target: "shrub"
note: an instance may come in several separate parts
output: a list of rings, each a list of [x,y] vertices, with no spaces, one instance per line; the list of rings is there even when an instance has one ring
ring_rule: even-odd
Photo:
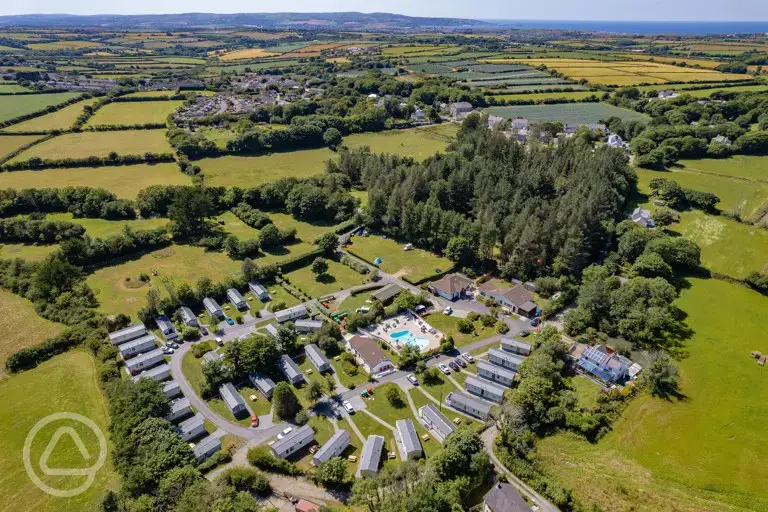
[[[218,480],[240,491],[252,492],[263,496],[271,494],[272,490],[268,479],[264,473],[255,469],[246,467],[233,467],[225,471],[219,476]]]
[[[264,471],[278,473],[293,476],[298,476],[302,474],[302,470],[292,463],[288,461],[275,457],[270,453],[268,448],[264,446],[251,448],[247,454],[247,461],[253,466]]]
[[[457,323],[457,327],[458,331],[465,334],[469,334],[474,332],[474,326],[472,322],[466,319],[459,319]]]
[[[295,418],[295,422],[299,425],[305,425],[309,420],[309,413],[305,410],[301,410],[296,414]]]
[[[231,461],[232,457],[230,452],[225,450],[219,450],[219,451],[199,465],[198,470],[202,473],[209,471],[220,465],[225,464]]]

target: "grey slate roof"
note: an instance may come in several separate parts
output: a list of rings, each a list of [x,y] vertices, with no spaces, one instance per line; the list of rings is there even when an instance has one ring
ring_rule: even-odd
[[[221,443],[220,439],[212,436],[208,436],[195,445],[193,451],[198,461],[201,461],[208,457],[211,454],[221,448]]]
[[[164,394],[168,397],[172,397],[177,396],[180,392],[180,386],[178,382],[174,380],[170,380],[165,382],[163,386],[163,390]]]
[[[238,303],[243,303],[246,301],[245,300],[242,295],[237,289],[231,288],[226,291],[228,297],[230,301]]]
[[[385,440],[382,436],[374,435],[370,435],[367,439],[364,445],[360,464],[359,468],[361,472],[366,471],[378,472],[378,468]]]
[[[262,285],[259,281],[255,280],[250,282],[249,283],[249,287],[252,292],[258,296],[265,294],[269,294],[267,288]]]
[[[307,309],[304,303],[296,306],[279,311],[274,314],[278,322],[281,323],[293,319],[307,316]]]
[[[468,375],[465,381],[465,388],[471,393],[475,394],[474,390],[470,390],[470,387],[474,387],[484,391],[483,397],[496,401],[500,401],[504,395],[505,388],[493,383],[488,380],[480,378],[474,375]]]
[[[179,307],[179,314],[184,322],[188,323],[192,321],[196,321],[197,319],[191,309],[185,306]]]
[[[308,429],[314,437],[314,431],[310,425],[305,425],[300,428],[294,430],[280,440],[277,440],[272,446],[272,450],[276,452],[281,453],[291,446],[301,438],[308,434]]]
[[[186,436],[198,429],[204,424],[204,418],[202,414],[198,412],[198,413],[191,417],[181,422],[177,427],[178,430],[182,437]]]
[[[248,375],[248,377],[251,383],[261,392],[267,397],[271,397],[275,387],[274,381],[270,378],[263,374],[252,373]]]
[[[159,362],[162,358],[163,354],[162,350],[156,349],[139,355],[126,361],[126,366],[129,370],[138,366],[148,361],[155,359]]]
[[[346,447],[350,445],[351,437],[348,431],[344,430],[337,430],[332,436],[314,455],[313,462],[317,464],[325,462],[334,456],[338,456]]]
[[[510,484],[506,483],[498,483],[484,496],[484,504],[489,508],[491,512],[531,512],[532,509]]]
[[[491,406],[481,400],[466,393],[456,392],[452,392],[447,395],[446,400],[447,404],[455,407],[459,410],[464,410],[462,406],[465,406],[479,411],[482,416],[485,417],[490,413]]]
[[[392,283],[385,286],[379,290],[371,294],[371,297],[378,300],[383,303],[391,299],[399,294],[403,289],[403,288],[396,284]]]
[[[409,419],[396,420],[396,427],[400,435],[400,438],[403,444],[406,454],[416,451],[420,451],[422,450],[418,435],[415,428],[413,421]]]
[[[453,423],[448,420],[433,404],[428,404],[419,408],[419,413],[429,424],[432,429],[437,431],[438,433],[443,439],[455,431],[455,427]]]
[[[223,357],[214,350],[212,351],[206,352],[203,356],[203,362],[206,363],[217,360],[222,358]]]
[[[140,322],[108,334],[111,343],[118,344],[146,334],[146,326]]]
[[[324,371],[330,368],[330,363],[328,359],[322,352],[316,344],[310,344],[305,346],[305,352],[307,356],[310,360],[313,365],[320,371]]]
[[[222,312],[222,308],[213,298],[207,297],[203,299],[203,304],[207,311],[212,314],[219,314]]]
[[[497,358],[505,362],[505,365],[518,367],[524,362],[525,358],[502,350],[494,347],[493,347],[488,350],[488,358],[493,362],[492,358]]]
[[[531,350],[531,344],[518,340],[504,336],[502,336],[501,341],[501,348],[505,350],[525,354],[529,354]]]
[[[166,363],[165,363],[143,371],[131,378],[135,382],[143,378],[150,378],[156,381],[161,381],[165,379],[170,373],[170,366]]]
[[[158,339],[156,335],[150,332],[150,333],[121,344],[118,347],[121,353],[131,353],[137,348],[143,345],[151,346],[155,344]]]
[[[502,377],[509,380],[514,380],[515,376],[517,375],[515,371],[502,367],[498,365],[492,364],[482,360],[478,360],[477,363],[478,376],[481,369],[485,371]]]
[[[284,354],[279,358],[278,364],[280,371],[292,382],[300,377],[303,381],[304,376],[300,369],[295,363],[289,356]]]
[[[245,402],[231,382],[226,382],[219,387],[219,393],[226,404],[232,411],[245,408]]]
[[[274,338],[277,338],[278,334],[278,332],[277,327],[273,324],[267,324],[264,328],[267,334],[268,334]]]
[[[323,321],[321,320],[301,319],[303,320],[297,320],[294,324],[297,330],[307,332],[319,330],[323,325]]]

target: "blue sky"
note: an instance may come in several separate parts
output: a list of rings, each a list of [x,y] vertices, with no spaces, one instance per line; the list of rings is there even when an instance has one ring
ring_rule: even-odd
[[[94,0],[2,0],[0,4],[0,14],[52,13],[93,14],[127,14],[201,12],[233,13],[238,12],[320,12],[341,11],[390,12],[418,16],[434,16],[505,19],[574,20],[722,21],[731,20],[758,21],[768,20],[768,0],[522,0],[283,0],[276,2],[256,2],[244,0],[137,0],[114,2]]]

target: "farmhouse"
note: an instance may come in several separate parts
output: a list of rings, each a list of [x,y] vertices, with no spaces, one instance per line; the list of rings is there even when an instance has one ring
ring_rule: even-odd
[[[477,375],[483,378],[508,387],[511,387],[514,381],[516,374],[516,372],[509,370],[497,365],[491,364],[485,361],[479,360],[477,362]]]
[[[517,355],[506,352],[493,347],[488,350],[488,360],[492,363],[518,372],[520,366],[524,360],[524,358]]]
[[[173,324],[166,315],[160,315],[155,318],[156,324],[164,336],[169,340],[178,337],[178,335]]]
[[[479,399],[475,398],[468,394],[457,392],[451,392],[446,397],[445,401],[446,405],[470,415],[485,420],[490,412],[491,406]]]
[[[428,288],[430,292],[451,301],[454,301],[460,298],[468,291],[474,287],[474,282],[470,279],[460,274],[453,273],[445,275],[440,279],[432,283]]]
[[[331,369],[331,365],[329,361],[316,344],[310,344],[305,347],[305,352],[307,357],[310,361],[317,369],[320,373]]]
[[[289,356],[284,354],[280,358],[278,361],[278,367],[281,372],[292,384],[296,384],[305,380],[305,377],[299,368]]]
[[[148,334],[119,345],[118,348],[123,359],[126,359],[153,349],[156,347],[157,337],[152,333]]]
[[[190,327],[199,327],[199,323],[196,317],[190,308],[183,306],[178,310],[179,316],[184,324]]]
[[[268,292],[267,288],[262,285],[258,280],[253,280],[248,283],[248,286],[253,295],[263,302],[270,300],[269,292]]]
[[[145,325],[140,322],[111,333],[109,333],[109,341],[114,345],[118,345],[145,335],[147,331]]]
[[[148,378],[159,382],[169,378],[170,374],[170,366],[165,363],[154,367],[148,370],[143,371],[137,375],[136,375],[131,379],[135,382],[141,379]]]
[[[533,510],[518,493],[511,484],[498,482],[484,497],[482,512],[530,512]]]
[[[389,284],[371,294],[371,298],[379,301],[385,305],[394,298],[402,291],[402,287],[396,284]]]
[[[395,440],[401,455],[402,460],[406,460],[419,458],[422,454],[422,450],[419,438],[412,420],[408,419],[396,420],[396,425]]]
[[[664,90],[658,92],[658,99],[664,100],[669,99],[675,98],[679,96],[679,94],[672,90]]]
[[[479,378],[474,375],[469,375],[465,381],[465,389],[470,393],[488,400],[499,403],[504,399],[504,388],[496,385],[487,380]]]
[[[217,302],[213,298],[207,297],[203,299],[203,304],[208,313],[215,318],[219,318],[223,315],[223,311]]]
[[[169,414],[165,416],[165,419],[170,422],[173,422],[178,419],[191,413],[192,411],[190,403],[188,399],[184,397],[171,401],[170,406],[170,410]]]
[[[470,103],[466,102],[457,102],[449,105],[449,112],[451,116],[456,119],[460,118],[473,111],[473,107]]]
[[[156,349],[149,352],[144,353],[130,359],[125,362],[126,368],[131,375],[135,375],[144,370],[152,367],[164,361],[162,350]]]
[[[531,347],[529,343],[517,340],[506,336],[502,336],[501,341],[501,348],[505,351],[516,354],[524,356],[530,355]]]
[[[262,393],[265,397],[269,399],[272,395],[274,391],[275,385],[274,381],[265,375],[260,373],[252,373],[247,376],[252,385]]]
[[[245,300],[242,295],[239,291],[233,288],[229,288],[226,293],[227,293],[227,297],[231,304],[238,310],[246,308],[247,304]]]
[[[375,377],[379,377],[394,372],[395,368],[392,362],[388,359],[383,351],[373,339],[366,337],[356,335],[348,340],[349,348],[368,373]]]
[[[364,477],[366,476],[371,477],[378,474],[381,455],[385,441],[382,436],[374,435],[370,435],[367,439],[364,445],[359,470],[360,476]]]
[[[655,227],[655,223],[651,216],[651,212],[647,210],[640,207],[636,207],[631,214],[631,220],[635,223],[643,227],[650,228]]]
[[[576,365],[578,369],[582,370],[607,383],[620,383],[631,377],[637,376],[641,368],[626,357],[620,355],[610,348],[605,345],[598,345],[596,346],[586,346],[581,353]]]
[[[611,134],[608,138],[606,144],[611,147],[619,148],[623,148],[625,147],[625,143],[621,137],[617,134]]]
[[[220,439],[212,436],[208,436],[196,444],[193,450],[197,462],[201,462],[207,459],[221,448],[221,443]]]
[[[204,419],[202,413],[198,413],[190,418],[180,423],[177,427],[177,431],[184,442],[188,442],[198,437],[206,432],[204,424]]]
[[[165,382],[163,386],[163,392],[167,398],[172,398],[179,395],[181,393],[180,386],[177,381],[173,380],[168,380],[170,381]]]
[[[275,316],[278,322],[281,323],[307,317],[308,315],[307,309],[305,305],[301,304],[300,305],[289,308],[276,312]]]
[[[222,358],[220,354],[215,351],[208,351],[210,352],[206,352],[203,356],[203,364],[210,363],[210,362],[218,360]]]
[[[533,301],[534,297],[522,284],[515,284],[510,287],[498,287],[490,282],[487,282],[480,285],[479,290],[480,295],[490,298],[509,308],[515,313],[531,316],[535,314],[537,307]]]
[[[314,332],[322,328],[323,324],[323,320],[317,320],[305,319],[303,320],[297,320],[294,324],[296,330],[300,333],[309,333]]]
[[[419,408],[418,412],[420,417],[425,424],[433,433],[436,439],[442,443],[447,436],[454,432],[455,428],[454,424],[449,421],[435,406],[430,403]]]
[[[417,122],[426,121],[427,117],[425,113],[420,109],[417,108],[414,112],[411,117],[413,120]]]
[[[280,458],[285,458],[306,446],[314,439],[314,432],[311,426],[305,425],[295,430],[294,430],[281,439],[276,441],[271,447],[271,451],[274,456]]]
[[[316,466],[333,458],[341,455],[351,442],[351,437],[348,431],[344,430],[337,430],[334,434],[315,454],[312,460],[312,464]]]

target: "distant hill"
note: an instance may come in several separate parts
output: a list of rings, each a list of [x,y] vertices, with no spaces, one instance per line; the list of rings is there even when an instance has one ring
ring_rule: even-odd
[[[479,20],[448,18],[412,17],[403,15],[383,13],[338,12],[340,13],[250,13],[228,14],[196,13],[145,15],[107,15],[32,14],[24,15],[0,16],[0,27],[23,26],[29,27],[70,28],[83,27],[149,29],[207,28],[237,27],[284,28],[371,30],[396,30],[448,28],[485,28],[493,25]]]

